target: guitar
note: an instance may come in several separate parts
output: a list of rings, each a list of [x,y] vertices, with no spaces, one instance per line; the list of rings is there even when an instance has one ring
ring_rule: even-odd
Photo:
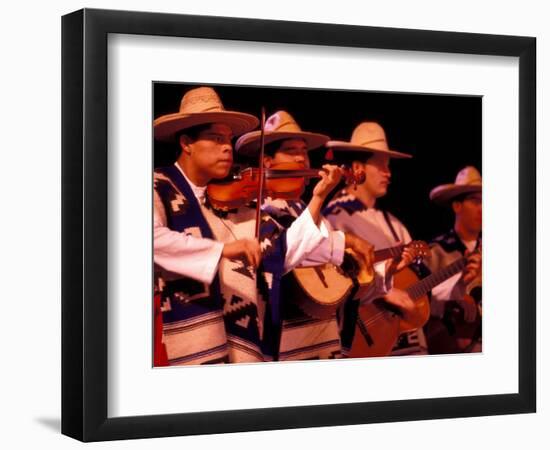
[[[339,267],[329,263],[313,267],[296,268],[292,271],[295,281],[294,286],[294,296],[297,300],[299,307],[307,314],[315,318],[324,319],[334,316],[338,307],[349,295],[355,283],[359,289],[367,286],[374,280],[374,268],[366,267],[362,259],[355,254],[351,249],[346,249],[343,265]],[[425,256],[429,251],[428,245],[422,241],[412,241],[411,243],[374,251],[374,263],[380,262],[388,259],[400,257],[402,252],[405,248],[412,249],[413,257],[419,259]]]
[[[467,322],[464,317],[464,308],[459,302],[453,301],[447,301],[445,305],[445,312],[443,318],[439,318],[431,317],[424,328],[429,353],[434,354],[442,354],[467,353],[472,352],[482,334],[481,284],[470,289],[470,293],[465,295],[465,301],[470,303],[476,307],[476,316],[473,321]]]
[[[413,314],[405,315],[397,308],[389,304],[382,299],[378,299],[369,304],[360,306],[354,337],[351,348],[347,354],[348,357],[363,357],[386,356],[390,354],[398,339],[400,334],[420,328],[430,319],[430,307],[427,293],[434,287],[463,270],[466,264],[466,257],[462,257],[449,265],[420,280],[413,270],[407,267],[394,276],[394,286],[405,291],[415,303],[415,310]]]

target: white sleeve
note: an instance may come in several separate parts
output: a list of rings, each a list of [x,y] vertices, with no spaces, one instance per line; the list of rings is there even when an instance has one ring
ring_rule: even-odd
[[[330,262],[336,265],[340,265],[343,260],[345,241],[344,233],[337,231],[332,231],[330,224],[323,218],[319,227],[314,222],[308,209],[306,208],[287,230],[286,236],[287,242],[287,252],[285,258],[285,270],[289,271],[298,266],[305,267],[318,265]]]
[[[430,305],[431,309],[431,315],[437,317],[442,318],[444,314],[446,302],[450,300],[458,300],[463,299],[466,293],[466,287],[462,280],[462,274],[458,273],[432,289],[432,296]]]
[[[466,293],[466,286],[464,283],[461,271],[433,288],[431,292],[432,296],[431,301],[431,316],[442,317],[445,310],[445,302],[451,300],[458,300],[463,299]],[[424,263],[432,273],[436,272],[451,263],[456,258],[461,257],[459,252],[448,254],[439,244],[431,245],[431,257],[426,259]]]
[[[286,243],[287,249],[285,257],[285,271],[289,271],[298,266],[307,255],[324,240],[327,236],[323,234],[321,229],[317,227],[312,218],[308,208],[306,208],[293,222],[287,230],[286,235]]]
[[[167,226],[163,207],[155,191],[154,220],[154,262],[166,270],[195,279],[204,283],[211,283],[216,275],[224,244],[215,240],[193,236],[171,230]]]
[[[460,272],[436,286],[432,290],[432,298],[438,301],[443,301],[456,300],[463,299],[466,293],[466,286],[463,281],[462,277],[462,273]]]

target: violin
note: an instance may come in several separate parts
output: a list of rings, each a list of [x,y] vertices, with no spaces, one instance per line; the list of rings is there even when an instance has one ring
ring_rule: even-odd
[[[207,193],[210,204],[214,209],[224,211],[237,208],[251,202],[258,197],[260,186],[260,170],[256,168],[246,168],[222,180],[214,180],[207,186]],[[264,174],[264,197],[268,197],[289,200],[295,200],[300,198],[304,191],[307,178],[320,178],[319,172],[326,169],[307,169],[302,163],[286,162],[277,164],[263,170]],[[354,172],[345,166],[341,166],[342,175],[348,185],[362,184],[365,180],[364,172]]]

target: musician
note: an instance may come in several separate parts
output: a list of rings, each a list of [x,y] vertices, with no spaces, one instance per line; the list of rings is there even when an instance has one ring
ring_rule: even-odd
[[[328,263],[342,265],[345,248],[351,248],[363,257],[368,267],[372,265],[372,245],[351,233],[332,230],[331,225],[321,216],[321,207],[327,196],[336,186],[341,177],[340,169],[333,165],[324,165],[327,174],[320,172],[321,179],[315,186],[308,206],[301,199],[289,200],[266,198],[261,209],[266,212],[283,227],[287,229],[286,234],[288,239],[296,235],[295,225],[306,215],[311,216],[325,237],[322,241],[306,240],[301,243],[303,247],[300,252],[288,250],[286,256],[286,267],[310,267]],[[283,279],[283,316],[279,360],[327,359],[341,357],[341,347],[338,324],[335,316],[327,319],[319,319],[305,313],[297,304],[296,298],[292,298],[292,275],[288,274]],[[328,140],[327,136],[316,133],[303,131],[293,117],[287,111],[278,111],[266,120],[265,131],[265,148],[264,167],[275,168],[282,163],[297,163],[302,167],[308,169],[310,165],[308,152],[324,145]],[[254,131],[242,136],[236,143],[236,152],[245,155],[257,155],[260,144],[260,132]],[[373,292],[381,286],[373,284],[372,288]],[[299,253],[306,256],[302,258]]]
[[[471,336],[461,335],[453,319],[454,309],[458,308],[463,320],[467,323],[472,323],[479,318],[481,301],[481,253],[470,255],[470,261],[463,274],[458,274],[433,288],[431,294],[431,318],[425,329],[428,339],[428,348],[431,353],[446,353],[460,351],[477,352],[481,351],[481,326],[472,328]],[[431,258],[425,260],[424,264],[433,272],[445,267],[467,254],[481,248],[482,210],[482,178],[476,167],[468,166],[458,172],[455,182],[438,186],[430,192],[430,198],[434,203],[452,209],[454,216],[454,227],[447,232],[435,238],[431,243]],[[444,331],[448,333],[449,340],[443,340],[440,335]],[[464,339],[464,346],[459,350],[460,341],[457,339]]]
[[[227,177],[233,162],[231,138],[256,128],[258,120],[249,114],[225,110],[216,92],[210,87],[200,87],[187,91],[181,101],[179,112],[161,116],[154,121],[155,139],[178,144],[181,152],[174,165],[154,170],[154,247],[155,291],[160,293],[162,313],[162,337],[169,365],[232,362],[251,362],[271,360],[279,347],[272,332],[281,275],[291,267],[285,266],[287,248],[294,249],[294,258],[300,259],[300,249],[310,237],[321,233],[310,216],[296,223],[295,240],[281,235],[281,228],[266,215],[262,215],[259,240],[255,238],[255,209],[249,205],[224,213],[214,211],[205,193],[210,180]]]
[[[347,188],[334,197],[323,212],[335,229],[353,232],[362,237],[366,237],[373,243],[375,250],[410,243],[411,237],[406,227],[393,215],[376,207],[377,200],[386,195],[391,180],[390,159],[411,158],[411,155],[389,149],[384,129],[376,122],[363,122],[354,129],[350,141],[330,141],[326,144],[335,159],[352,164],[352,170],[363,170],[366,175],[366,180],[353,191]],[[426,354],[426,345],[422,330],[402,334],[391,355],[418,354]],[[404,291],[392,287],[383,299],[391,304],[398,305],[404,314],[414,309],[414,304]],[[412,253],[406,248],[399,259],[386,261],[385,267],[388,284],[392,286],[392,274],[401,270],[412,262]],[[354,324],[357,310],[351,309],[350,318],[347,322],[348,326],[342,331],[349,336],[344,344],[346,348],[351,346],[353,335]]]

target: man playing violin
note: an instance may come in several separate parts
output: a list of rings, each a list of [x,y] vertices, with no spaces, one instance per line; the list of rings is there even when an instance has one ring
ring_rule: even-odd
[[[256,225],[256,210],[248,205],[222,213],[213,210],[205,193],[210,180],[227,177],[233,162],[231,138],[257,127],[259,120],[248,114],[225,110],[216,92],[207,86],[189,90],[183,97],[179,112],[162,116],[153,121],[156,140],[176,143],[182,150],[174,165],[156,169],[154,173],[154,257],[156,297],[160,297],[162,316],[162,341],[166,349],[168,364],[200,364],[224,362],[250,362],[271,360],[275,352],[271,322],[273,318],[271,302],[276,303],[281,275],[287,268],[285,264],[286,247],[297,248],[295,258],[300,259],[300,246],[280,237],[280,227],[266,215],[262,215],[259,237],[255,237]],[[312,220],[303,220],[297,224],[296,235],[305,241],[308,236],[320,233]]]
[[[431,319],[425,327],[429,353],[481,352],[481,252],[475,252],[471,256],[464,275],[454,276],[432,289],[431,302]],[[431,243],[431,257],[423,262],[430,272],[440,270],[465,255],[481,249],[482,211],[482,178],[476,167],[468,166],[458,172],[455,183],[439,185],[430,192],[430,199],[436,204],[452,208],[455,217],[453,229],[435,238]]]
[[[334,231],[321,214],[323,202],[341,179],[341,169],[333,165],[324,165],[322,171],[317,172],[321,179],[313,188],[311,201],[306,205],[299,197],[292,199],[287,199],[268,197],[263,201],[262,210],[266,212],[286,230],[287,246],[285,265],[287,269],[295,267],[312,267],[327,263],[331,263],[338,266],[342,264],[345,248],[351,248],[363,259],[366,266],[371,267],[373,259],[372,246],[367,241],[349,233]],[[292,275],[288,274],[283,279],[283,303],[280,308],[282,312],[282,318],[279,354],[279,360],[296,360],[337,358],[341,357],[341,346],[336,316],[322,319],[313,317],[302,310],[293,296],[295,292],[291,287],[293,280]],[[329,138],[321,134],[302,131],[292,116],[285,111],[279,111],[268,118],[265,125],[265,136],[264,165],[266,169],[272,169],[293,167],[306,169],[310,167],[308,152],[323,145]],[[244,135],[236,142],[236,152],[245,155],[258,155],[261,137],[260,132],[256,131]],[[311,235],[301,235],[299,224],[306,220],[313,220],[318,227]]]

